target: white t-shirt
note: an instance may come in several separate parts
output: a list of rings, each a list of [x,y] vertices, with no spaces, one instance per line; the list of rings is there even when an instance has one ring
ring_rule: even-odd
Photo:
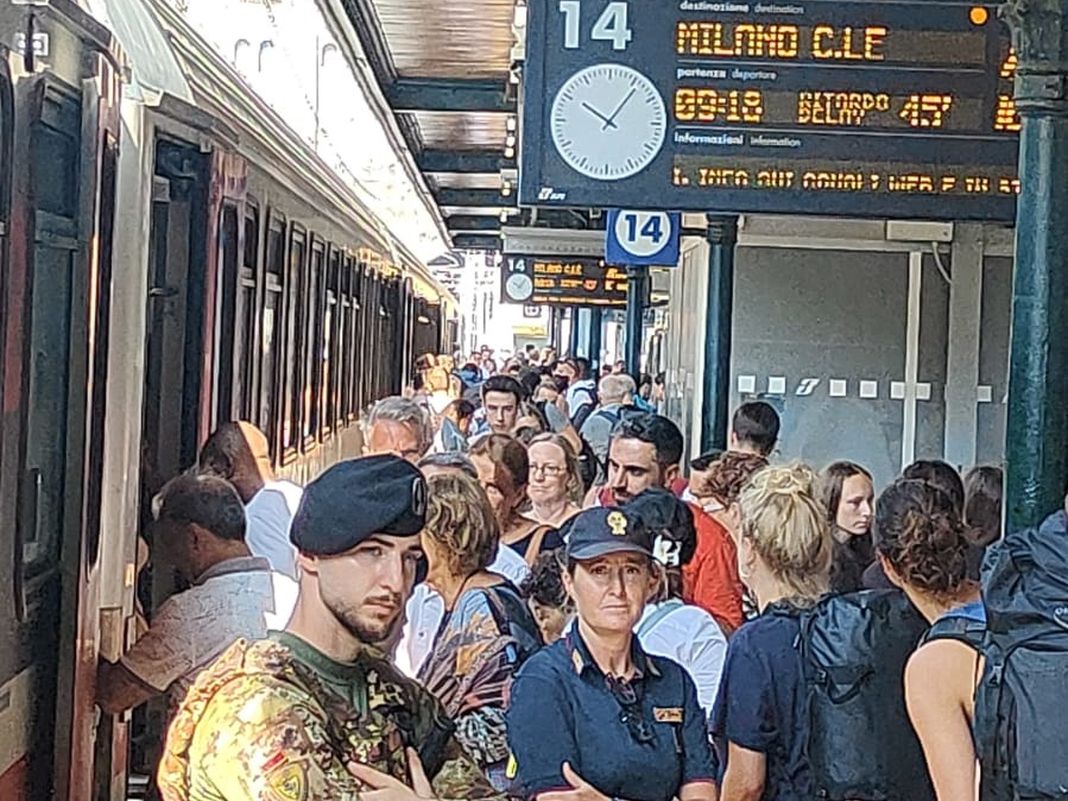
[[[700,607],[668,601],[660,604],[648,604],[635,629],[643,649],[650,654],[669,658],[685,668],[695,683],[699,702],[706,714],[710,716],[717,694],[727,650],[727,641],[720,627],[709,613]],[[671,604],[659,617],[653,618],[665,604]]]
[[[441,596],[424,582],[417,584],[405,607],[406,619],[394,660],[396,665],[405,675],[414,678],[433,647],[434,640],[445,614],[445,607]],[[498,549],[497,557],[488,570],[509,579],[517,588],[531,572],[526,561],[510,548],[502,544]]]
[[[267,559],[272,569],[288,576],[297,580],[296,548],[290,542],[290,526],[302,498],[303,490],[299,485],[286,481],[270,480],[246,505],[246,542],[253,555]]]
[[[263,558],[245,557],[220,562],[204,574],[193,587],[168,599],[157,611],[148,630],[121,659],[121,663],[143,682],[161,692],[166,692],[173,710],[180,702],[198,674],[238,639],[263,639],[269,630],[283,629],[288,622],[297,598],[298,584],[289,577],[270,570],[268,562]]]

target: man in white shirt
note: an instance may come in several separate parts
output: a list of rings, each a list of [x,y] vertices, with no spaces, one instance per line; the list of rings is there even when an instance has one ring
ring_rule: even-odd
[[[284,628],[295,604],[298,588],[293,579],[271,570],[268,560],[252,556],[244,540],[245,518],[241,500],[231,483],[214,476],[188,473],[170,481],[156,498],[153,550],[160,564],[172,565],[190,587],[166,600],[153,615],[148,631],[115,663],[103,662],[98,666],[97,703],[107,713],[115,715],[165,693],[173,711],[198,674],[237,639],[263,639],[269,630]]]
[[[267,559],[273,569],[297,580],[296,551],[289,539],[290,526],[303,494],[302,488],[292,482],[275,479],[267,437],[255,426],[244,421],[224,423],[211,435],[201,450],[199,464],[201,470],[229,481],[237,491],[244,504],[247,519],[246,542],[252,554]]]

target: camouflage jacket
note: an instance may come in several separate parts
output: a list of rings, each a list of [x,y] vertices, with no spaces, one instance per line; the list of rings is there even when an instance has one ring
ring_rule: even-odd
[[[336,663],[300,639],[285,633],[276,633],[259,642],[238,641],[197,678],[171,724],[159,770],[159,787],[164,801],[359,801],[361,785],[345,767],[349,761],[369,765],[410,785],[405,747],[418,750],[437,797],[444,800],[499,801],[500,797],[452,735],[452,725],[437,700],[370,649],[351,664]]]

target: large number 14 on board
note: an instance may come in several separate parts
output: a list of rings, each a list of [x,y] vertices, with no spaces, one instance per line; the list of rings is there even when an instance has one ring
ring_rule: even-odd
[[[595,41],[606,41],[612,43],[613,50],[622,51],[626,49],[627,45],[633,38],[633,32],[628,26],[629,3],[618,0],[609,4],[594,24],[589,37]],[[581,43],[582,21],[581,0],[560,0],[559,9],[564,18],[564,49],[578,49]]]

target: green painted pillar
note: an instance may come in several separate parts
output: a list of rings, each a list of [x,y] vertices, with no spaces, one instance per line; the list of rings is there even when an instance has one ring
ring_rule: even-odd
[[[648,268],[643,266],[627,266],[628,288],[626,312],[626,320],[625,357],[627,373],[633,377],[636,384],[640,383],[640,363],[644,312],[649,280]]]
[[[1017,215],[1006,455],[1006,524],[1009,531],[1035,525],[1063,505],[1068,478],[1068,180],[1068,30],[1068,0],[1014,0],[1003,7],[1003,14],[1011,27],[1018,61],[1015,83],[1016,104],[1022,119],[1019,161],[1021,184]]]
[[[703,357],[703,385],[701,439],[701,452],[726,448],[729,409],[734,261],[738,230],[738,216],[708,214],[706,237],[709,244],[709,270],[706,297],[706,318]]]

